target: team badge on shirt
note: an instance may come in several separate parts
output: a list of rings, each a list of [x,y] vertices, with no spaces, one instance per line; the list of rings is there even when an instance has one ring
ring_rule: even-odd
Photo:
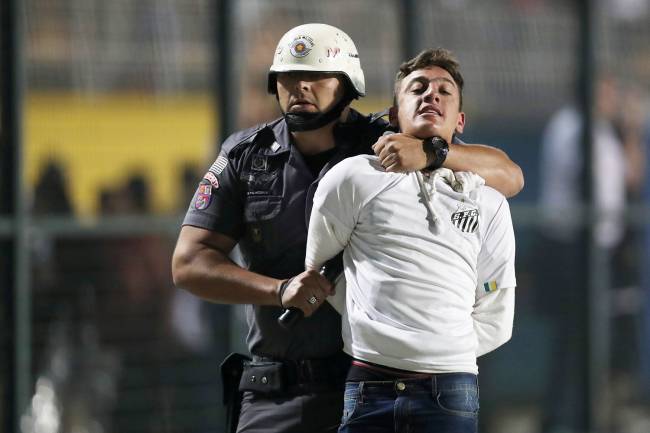
[[[211,200],[212,190],[212,186],[209,181],[204,179],[199,185],[196,198],[194,205],[197,210],[202,210],[206,209],[209,205]]]
[[[460,210],[456,212],[451,215],[451,221],[453,225],[463,232],[468,233],[473,233],[477,230],[479,222],[479,214],[478,209],[468,209],[466,210]]]

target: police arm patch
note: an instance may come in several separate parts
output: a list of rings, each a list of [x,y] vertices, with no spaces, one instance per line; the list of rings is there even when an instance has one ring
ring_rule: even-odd
[[[219,187],[219,182],[216,176],[213,172],[209,171],[204,175],[204,180],[206,180],[216,189],[220,188]]]
[[[203,210],[207,208],[210,204],[212,195],[212,185],[209,180],[205,179],[199,184],[195,201],[194,206],[197,210]]]

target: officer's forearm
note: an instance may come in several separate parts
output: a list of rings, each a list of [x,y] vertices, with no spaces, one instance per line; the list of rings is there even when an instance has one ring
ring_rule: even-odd
[[[484,178],[487,184],[500,192],[507,197],[512,197],[519,193],[524,185],[524,178],[521,168],[508,157],[506,153],[493,147],[483,145],[461,144],[449,144],[449,152],[443,166],[454,171],[470,171],[479,175]]]
[[[187,242],[182,231],[172,261],[172,271],[174,284],[206,300],[217,303],[240,304],[279,305],[277,290],[280,280],[268,277],[245,270],[231,261],[224,252],[199,242]]]

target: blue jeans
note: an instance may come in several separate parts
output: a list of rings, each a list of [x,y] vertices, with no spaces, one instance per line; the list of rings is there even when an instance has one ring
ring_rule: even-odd
[[[479,389],[476,375],[465,373],[453,373],[451,374],[437,374],[425,379],[407,379],[394,381],[360,382],[347,382],[344,400],[344,410],[339,433],[477,433],[479,402]]]

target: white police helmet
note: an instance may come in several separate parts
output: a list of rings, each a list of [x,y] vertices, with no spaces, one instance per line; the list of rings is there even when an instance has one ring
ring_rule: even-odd
[[[268,92],[276,95],[276,74],[280,72],[299,71],[329,72],[342,74],[348,79],[357,96],[365,96],[365,83],[364,76],[360,63],[358,52],[352,39],[343,31],[330,25],[317,23],[311,23],[298,26],[290,30],[282,37],[277,46],[272,64],[268,76]]]

